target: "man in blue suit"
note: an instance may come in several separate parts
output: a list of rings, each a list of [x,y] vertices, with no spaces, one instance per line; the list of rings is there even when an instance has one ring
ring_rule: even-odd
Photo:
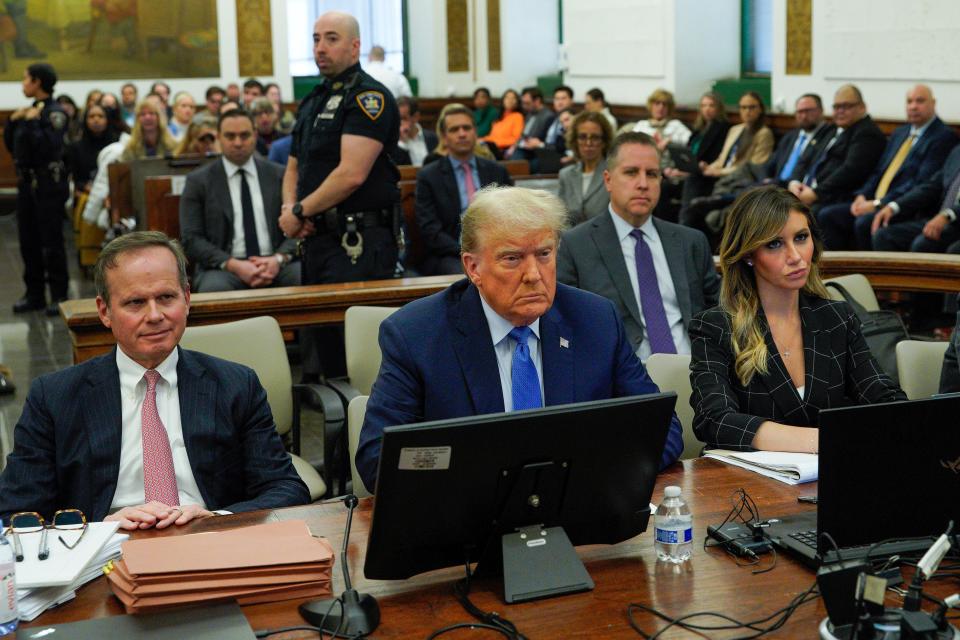
[[[929,86],[918,84],[908,92],[906,107],[908,124],[898,127],[891,136],[884,152],[869,178],[856,193],[853,202],[842,202],[822,207],[817,215],[826,247],[833,250],[852,248],[867,250],[871,248],[871,236],[880,228],[899,221],[895,217],[899,210],[897,200],[906,194],[915,186],[927,180],[942,167],[945,159],[958,140],[952,130],[940,120],[935,111],[936,102]]]
[[[47,518],[60,508],[79,508],[91,520],[119,520],[123,529],[161,528],[212,515],[214,510],[238,512],[308,503],[310,494],[296,473],[276,431],[266,395],[254,372],[245,367],[178,347],[190,307],[184,255],[178,244],[157,231],[122,235],[104,248],[94,270],[100,321],[112,330],[119,347],[102,357],[35,379],[14,432],[14,447],[0,480],[0,519],[21,511],[37,511]]]
[[[356,466],[367,488],[374,491],[383,429],[387,426],[658,392],[632,348],[614,305],[603,297],[556,283],[556,250],[567,212],[557,197],[542,191],[491,186],[480,191],[462,219],[462,261],[467,278],[439,293],[411,303],[385,320],[380,331],[382,366],[371,393],[356,455]],[[674,415],[660,464],[667,466],[678,458],[683,448],[681,427]]]

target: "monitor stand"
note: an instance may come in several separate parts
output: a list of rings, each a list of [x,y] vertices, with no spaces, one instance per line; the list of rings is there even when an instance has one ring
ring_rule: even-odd
[[[502,535],[504,598],[506,603],[511,604],[570,593],[592,590],[595,586],[562,527],[545,528],[537,525],[521,528],[518,532]]]

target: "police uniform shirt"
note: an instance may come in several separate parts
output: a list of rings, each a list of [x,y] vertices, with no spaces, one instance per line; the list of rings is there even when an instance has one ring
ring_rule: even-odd
[[[51,163],[60,163],[63,157],[64,145],[64,136],[67,130],[68,117],[59,104],[51,97],[43,101],[35,101],[32,106],[40,110],[39,118],[8,121],[4,133],[5,142],[18,168],[26,170],[51,169]],[[65,174],[56,182],[65,182]],[[50,178],[60,177],[51,174]]]
[[[358,62],[339,75],[320,84],[304,99],[292,136],[291,156],[296,157],[298,162],[297,200],[301,200],[319,187],[326,178],[340,163],[341,139],[342,134],[358,135],[375,139],[383,144],[383,149],[375,161],[364,183],[336,208],[344,212],[369,211],[387,208],[399,201],[399,172],[387,153],[396,148],[399,135],[399,113],[394,97],[385,87],[363,71]]]

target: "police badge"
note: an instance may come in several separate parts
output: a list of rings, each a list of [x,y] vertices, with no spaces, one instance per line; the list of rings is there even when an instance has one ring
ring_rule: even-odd
[[[50,122],[54,129],[58,131],[63,129],[67,123],[67,117],[65,113],[58,111],[54,111],[50,113],[49,118]]]
[[[383,93],[376,91],[365,91],[357,95],[356,100],[362,111],[372,120],[376,120],[383,112],[385,101]]]

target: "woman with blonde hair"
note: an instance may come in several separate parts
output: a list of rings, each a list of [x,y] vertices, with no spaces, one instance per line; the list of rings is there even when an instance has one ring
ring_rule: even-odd
[[[637,132],[642,132],[653,137],[661,151],[665,150],[668,144],[686,145],[691,135],[691,131],[679,120],[673,117],[675,106],[674,94],[664,89],[658,88],[648,97],[647,106],[650,117],[646,120],[642,120],[636,123],[633,130]]]
[[[148,97],[138,104],[135,111],[135,122],[121,160],[122,162],[151,157],[164,157],[172,153],[177,143],[167,130],[166,111],[159,99]]]
[[[710,447],[745,450],[755,449],[817,453],[818,449],[818,411],[853,404],[870,404],[907,399],[900,389],[880,367],[865,342],[858,316],[847,303],[829,300],[818,270],[823,248],[810,208],[789,192],[779,187],[761,187],[744,192],[735,202],[727,219],[720,247],[722,281],[719,306],[697,315],[690,323],[693,426],[696,435]]]
[[[206,155],[220,153],[218,141],[218,123],[216,117],[206,113],[200,113],[192,118],[186,132],[172,154],[176,157],[187,155]]]
[[[609,193],[605,187],[603,177],[606,166],[605,158],[615,134],[607,118],[600,112],[583,111],[575,117],[566,135],[568,148],[572,149],[577,162],[573,165],[562,168],[558,176],[558,195],[568,210],[568,223],[573,226],[591,218],[605,213],[609,206],[610,198]]]

